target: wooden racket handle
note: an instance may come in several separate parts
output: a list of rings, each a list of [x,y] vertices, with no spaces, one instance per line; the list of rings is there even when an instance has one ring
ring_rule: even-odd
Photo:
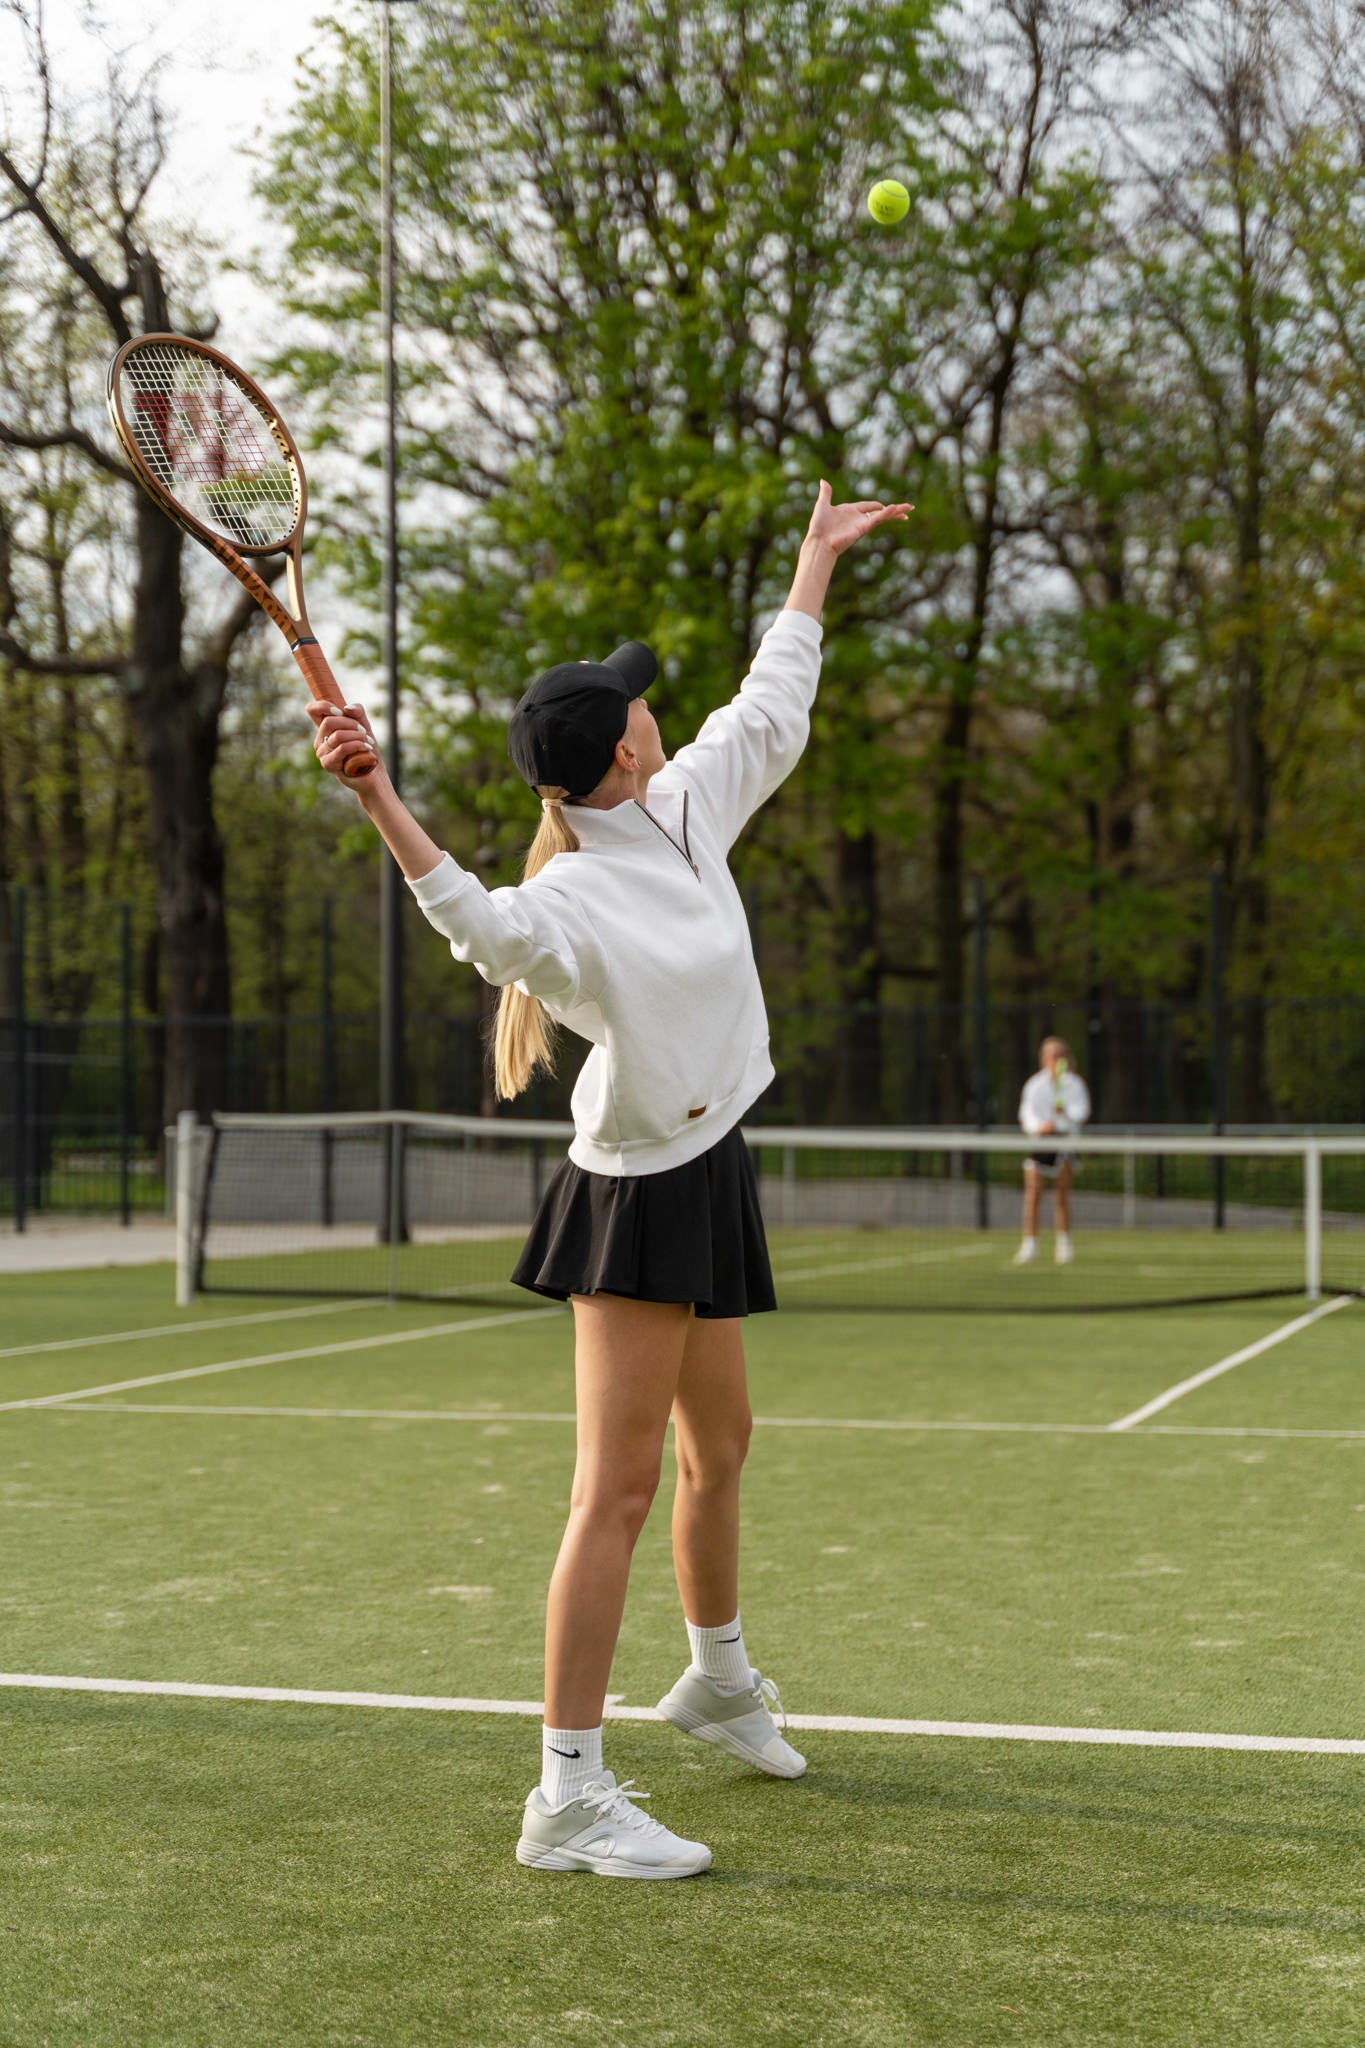
[[[323,652],[316,641],[310,638],[296,641],[292,651],[314,698],[344,709],[345,699]],[[354,755],[345,764],[344,772],[348,779],[359,779],[372,773],[377,764],[377,759],[373,754],[368,758]]]

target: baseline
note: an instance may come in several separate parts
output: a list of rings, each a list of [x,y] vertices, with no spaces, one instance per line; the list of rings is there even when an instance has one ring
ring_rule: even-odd
[[[262,1366],[339,1355],[469,1332],[563,1314],[560,1307],[509,1312],[322,1345],[245,1357],[54,1394],[0,1402],[0,1413],[48,1407],[146,1387]]]
[[[458,1410],[290,1407],[273,1405],[144,1403],[84,1400],[73,1397],[54,1397],[43,1404],[50,1412],[78,1414],[148,1415],[354,1421],[482,1423],[488,1425],[573,1424],[578,1418],[570,1411]],[[752,1418],[756,1428],[906,1433],[1020,1434],[1108,1437],[1114,1433],[1113,1425],[1101,1423],[1074,1424],[1019,1421],[989,1421],[888,1418],[839,1418],[760,1416]],[[1365,1442],[1365,1429],[1323,1429],[1241,1425],[1158,1425],[1141,1433],[1143,1437],[1298,1439]]]
[[[1117,1746],[1365,1756],[1365,1740],[1186,1731],[1080,1728],[1034,1724],[1010,1724],[829,1715],[789,1714],[785,1725],[798,1730]],[[0,1688],[211,1699],[542,1718],[542,1702],[323,1690],[29,1674],[0,1673]],[[605,1718],[624,1721],[662,1721],[656,1708],[625,1706],[616,1695],[604,1707]]]
[[[1326,1317],[1349,1305],[1356,1297],[1343,1295],[1329,1301],[1284,1325],[1252,1344],[1230,1355],[1166,1390],[1126,1416],[1108,1425],[1111,1431],[1120,1432],[1130,1430],[1186,1395],[1240,1365],[1250,1361],[1291,1338]]]

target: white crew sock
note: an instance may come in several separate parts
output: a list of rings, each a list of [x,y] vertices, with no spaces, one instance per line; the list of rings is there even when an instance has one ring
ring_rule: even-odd
[[[754,1681],[744,1644],[739,1615],[725,1627],[705,1628],[686,1622],[692,1652],[693,1668],[725,1690],[734,1691],[749,1688]]]
[[[549,1806],[558,1808],[584,1791],[588,1784],[602,1776],[602,1727],[589,1730],[562,1730],[544,1726],[543,1732],[541,1792]]]
[[[1059,1230],[1056,1234],[1056,1254],[1059,1259],[1069,1256],[1072,1249],[1070,1233]]]

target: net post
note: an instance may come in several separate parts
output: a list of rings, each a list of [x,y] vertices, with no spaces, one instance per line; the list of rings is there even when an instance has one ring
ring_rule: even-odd
[[[1305,1295],[1311,1302],[1321,1298],[1322,1206],[1321,1152],[1318,1145],[1310,1141],[1304,1147]]]
[[[175,1132],[176,1239],[176,1307],[189,1307],[195,1297],[197,1267],[196,1242],[196,1221],[198,1190],[198,1124],[194,1110],[182,1110],[177,1117]]]
[[[789,1226],[797,1222],[797,1188],[796,1151],[794,1146],[788,1144],[782,1148],[782,1221]]]
[[[1137,1217],[1136,1194],[1136,1153],[1130,1148],[1123,1152],[1123,1226],[1130,1229],[1136,1226]]]

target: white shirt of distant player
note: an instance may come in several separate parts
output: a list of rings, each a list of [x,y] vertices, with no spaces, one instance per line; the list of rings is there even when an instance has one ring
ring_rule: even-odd
[[[1019,1107],[1018,1120],[1023,1131],[1030,1136],[1039,1136],[1050,1123],[1057,1135],[1076,1133],[1088,1120],[1091,1113],[1091,1102],[1086,1084],[1078,1074],[1069,1069],[1060,1078],[1043,1068],[1033,1075],[1023,1088]]]

